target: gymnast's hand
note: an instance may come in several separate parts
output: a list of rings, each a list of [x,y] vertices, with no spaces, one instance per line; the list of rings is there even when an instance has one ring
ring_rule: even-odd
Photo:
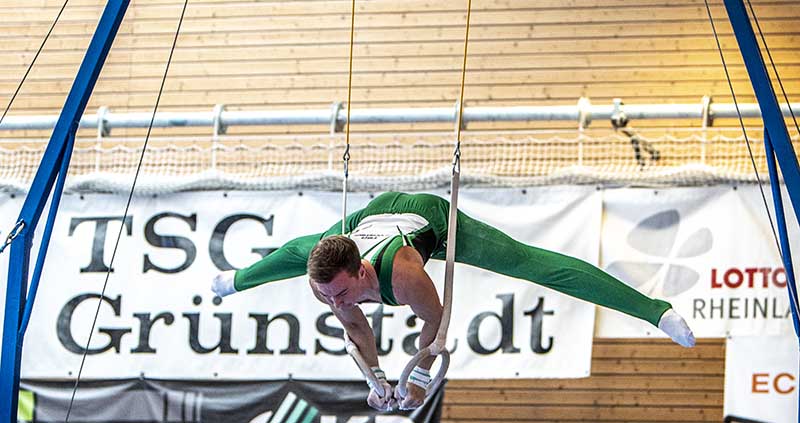
[[[237,292],[234,286],[235,270],[230,270],[220,273],[214,277],[212,284],[211,289],[217,296],[222,297]]]
[[[400,396],[399,390],[395,390],[394,395],[401,410],[410,410],[415,409],[423,404],[426,396],[426,389],[411,383],[407,383],[407,394],[404,398]]]
[[[378,382],[383,388],[385,394],[381,397],[374,387],[371,387],[367,400],[368,405],[374,409],[381,411],[389,411],[393,408],[395,404],[392,387],[386,379],[383,371],[374,366],[373,370],[378,380]]]

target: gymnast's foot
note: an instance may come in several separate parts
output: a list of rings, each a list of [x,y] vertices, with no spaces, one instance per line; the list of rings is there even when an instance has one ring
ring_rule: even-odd
[[[658,326],[663,332],[670,336],[673,341],[684,347],[693,347],[695,344],[695,338],[691,330],[684,319],[672,309],[670,308],[662,315],[659,321]]]
[[[234,280],[235,270],[230,270],[218,274],[213,280],[211,288],[212,290],[217,296],[222,297],[236,292],[234,285]]]

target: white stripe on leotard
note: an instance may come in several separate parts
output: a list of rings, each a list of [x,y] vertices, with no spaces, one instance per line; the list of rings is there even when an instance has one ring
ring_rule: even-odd
[[[406,234],[419,230],[428,225],[429,222],[424,218],[416,214],[410,213],[402,213],[398,214],[381,214],[369,216],[363,219],[358,225],[350,234],[350,238],[356,243],[363,258],[371,262],[377,252],[381,250],[384,243],[388,243],[395,237],[400,235],[399,231]]]

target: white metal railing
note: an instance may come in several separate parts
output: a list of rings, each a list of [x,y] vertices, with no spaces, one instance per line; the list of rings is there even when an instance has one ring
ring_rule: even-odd
[[[582,98],[574,105],[490,107],[464,107],[463,123],[496,121],[576,121],[579,128],[586,128],[593,120],[608,119],[622,114],[629,119],[701,119],[704,127],[712,126],[714,118],[737,118],[736,106],[732,103],[713,103],[707,96],[695,104],[662,104],[624,105],[618,98],[611,105],[592,105],[588,99]],[[331,132],[338,132],[347,119],[338,102],[334,106],[323,109],[297,110],[226,111],[224,105],[216,105],[211,112],[158,112],[153,123],[153,127],[209,127],[214,135],[224,134],[229,127],[238,126],[329,124]],[[351,110],[351,123],[392,123],[455,122],[457,108],[440,107],[436,108],[376,108]],[[98,128],[98,137],[109,136],[114,128],[147,128],[150,122],[152,113],[113,113],[106,107],[100,107],[97,113],[83,116],[80,122],[80,128]],[[53,129],[58,115],[33,115],[29,116],[7,116],[0,126],[0,130],[20,130]],[[760,116],[759,104],[749,103],[738,105],[743,117],[747,118]],[[783,115],[790,116],[790,108],[787,104],[782,104]],[[800,111],[800,103],[793,103],[791,109]]]

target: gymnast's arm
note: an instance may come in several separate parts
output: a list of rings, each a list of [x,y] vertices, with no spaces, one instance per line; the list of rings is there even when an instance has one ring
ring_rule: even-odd
[[[329,305],[333,313],[342,324],[347,338],[357,347],[360,356],[372,372],[378,384],[374,386],[369,376],[367,382],[370,387],[370,392],[367,398],[368,405],[376,410],[389,411],[394,405],[392,386],[386,381],[385,373],[379,368],[376,342],[371,328],[364,314],[357,305],[334,306],[331,301],[316,290],[313,283],[309,281],[311,288],[318,300]],[[381,387],[382,394],[378,393]],[[365,373],[365,369],[360,369]]]
[[[415,314],[424,321],[418,341],[420,349],[427,348],[435,339],[441,320],[443,309],[433,282],[424,269],[424,263],[418,252],[410,247],[403,247],[395,254],[393,266],[392,282],[396,299],[401,303],[410,305]],[[402,397],[399,391],[395,391],[395,396],[401,409],[412,409],[420,406],[424,401],[427,389],[427,382],[418,379],[421,383],[413,382],[410,377],[407,387],[407,395]],[[429,378],[429,371],[435,358],[432,356],[422,359],[412,373],[423,372]]]
[[[265,283],[302,276],[306,273],[307,260],[311,249],[321,238],[323,234],[314,234],[293,239],[255,263],[248,267],[235,271],[222,272],[214,278],[212,289],[218,296],[223,296],[249,289]]]
[[[377,348],[373,332],[364,314],[357,305],[351,305],[336,307],[314,288],[313,284],[309,282],[313,292],[318,300],[330,306],[332,312],[342,324],[345,331],[350,340],[357,346],[359,351],[366,362],[371,367],[378,367],[378,359]]]
[[[442,317],[443,308],[434,284],[430,277],[424,269],[424,263],[418,252],[410,247],[401,247],[395,255],[393,266],[393,277],[392,281],[396,298],[401,304],[408,304],[416,315],[424,321],[418,341],[420,350],[427,347],[435,340]],[[429,370],[436,357],[429,357],[420,361],[420,366]]]

